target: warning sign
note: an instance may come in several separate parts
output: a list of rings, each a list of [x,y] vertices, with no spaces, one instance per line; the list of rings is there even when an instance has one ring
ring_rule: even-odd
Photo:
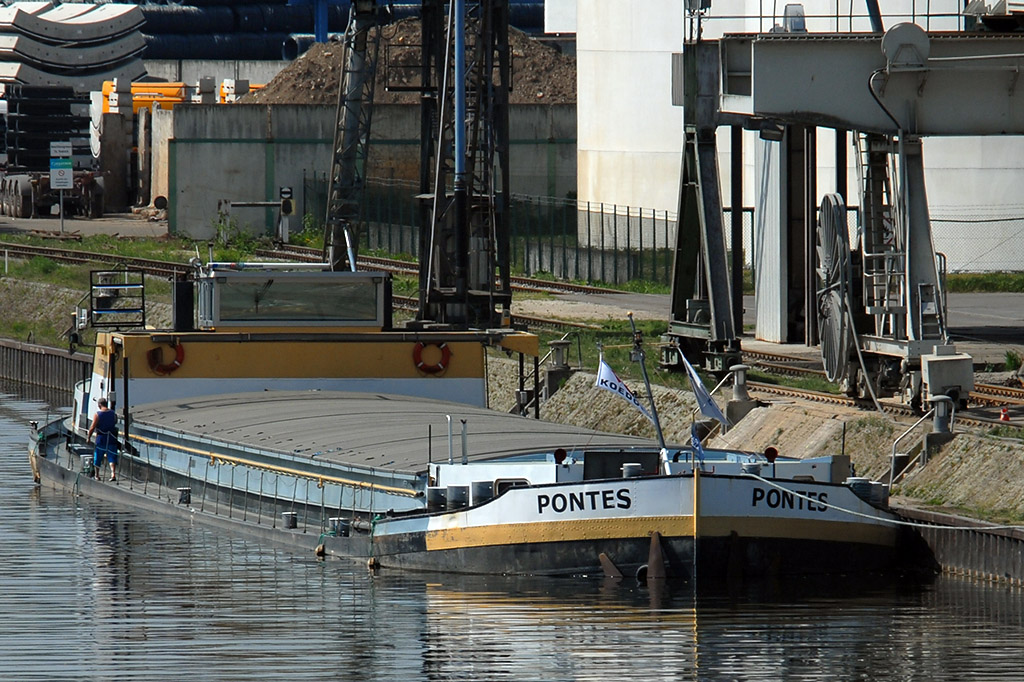
[[[73,189],[73,177],[72,160],[69,158],[50,158],[50,185],[52,189]]]

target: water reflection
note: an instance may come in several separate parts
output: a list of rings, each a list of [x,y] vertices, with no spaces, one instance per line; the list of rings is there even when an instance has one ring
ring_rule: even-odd
[[[45,405],[0,395],[0,588],[4,615],[0,622],[0,678],[24,680],[267,680],[298,679],[463,680],[969,679],[1019,678],[1019,662],[1024,656],[1024,601],[1021,590],[946,578],[925,586],[846,580],[776,582],[737,592],[700,592],[672,582],[653,590],[628,579],[616,584],[597,579],[505,578],[383,572],[371,575],[363,566],[295,554],[215,531],[34,486],[24,457],[25,423],[46,413]]]

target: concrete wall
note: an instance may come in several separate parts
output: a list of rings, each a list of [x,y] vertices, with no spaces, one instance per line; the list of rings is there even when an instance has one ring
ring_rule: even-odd
[[[577,29],[577,0],[546,0],[544,4],[544,28],[546,33],[575,33]]]
[[[686,27],[682,0],[557,0],[551,11],[560,19],[552,30],[567,31],[568,22],[560,20],[575,8],[577,39],[579,200],[676,212],[682,140],[682,109],[671,104],[671,53],[682,51]],[[767,31],[781,21],[785,3],[770,5],[752,0],[716,0],[702,22],[702,35],[708,39],[720,37],[724,32]],[[803,2],[810,32],[869,30],[867,18],[849,20],[844,10],[837,26],[835,6],[832,0],[810,0]],[[884,6],[886,26],[911,19],[914,0],[895,0]],[[746,136],[744,203],[751,206],[754,198],[752,139]],[[720,168],[729,169],[728,131],[719,134]],[[930,6],[932,13],[959,11],[955,0],[935,0]],[[956,19],[947,18],[930,22],[931,29],[956,30]],[[729,178],[723,177],[723,197],[729,197]],[[829,170],[827,159],[822,159],[823,170]],[[974,157],[981,166],[982,155]],[[859,6],[854,13],[865,14]],[[773,6],[779,15],[770,14]]]
[[[510,159],[511,191],[515,194],[522,194],[563,198],[574,196],[577,189],[577,135],[576,108],[575,104],[559,105],[538,105],[513,105],[510,110]]]
[[[159,197],[167,198],[169,193],[168,170],[168,141],[173,135],[173,125],[174,119],[173,110],[165,110],[158,108],[152,109],[150,142],[151,148],[151,175],[150,186],[152,199]]]
[[[513,193],[564,198],[576,191],[576,136],[575,105],[527,105],[514,105],[510,112],[510,172]],[[399,105],[379,105],[374,109],[368,176],[372,178],[396,179],[419,182],[419,110],[417,106]]]
[[[195,85],[201,77],[212,77],[218,82],[227,79],[247,79],[254,84],[265,84],[291,63],[287,61],[267,61],[245,60],[240,61],[218,60],[144,60],[144,64],[149,77],[170,82],[182,82]]]
[[[303,171],[327,167],[334,118],[328,108],[314,108],[298,105],[256,106],[188,105],[175,107],[171,112],[170,136],[167,142],[167,196],[169,201],[168,224],[170,232],[198,239],[215,237],[218,202],[223,201],[278,201],[280,186],[292,186],[297,205],[302,205],[301,182]],[[236,208],[231,215],[237,227],[251,234],[271,234],[276,226],[277,210],[262,208]]]
[[[169,111],[153,112],[153,196],[163,195],[169,199],[169,231],[198,239],[214,237],[218,201],[277,201],[280,186],[292,186],[296,206],[304,206],[302,177],[328,172],[334,125],[334,106],[276,105],[272,106],[180,105]],[[526,105],[512,109],[510,122],[512,187],[514,193],[565,197],[576,189],[575,106]],[[419,108],[406,105],[379,105],[375,108],[368,177],[417,181],[419,164]],[[252,234],[269,234],[276,228],[276,211],[262,208],[237,208],[231,212],[237,226]],[[298,220],[293,219],[292,229],[298,228]]]

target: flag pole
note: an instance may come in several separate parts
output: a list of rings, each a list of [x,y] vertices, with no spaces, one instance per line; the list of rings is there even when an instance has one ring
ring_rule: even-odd
[[[645,354],[642,344],[642,333],[637,331],[632,312],[628,312],[628,316],[633,335],[633,348],[631,352],[631,360],[640,363],[643,377],[650,405],[659,444],[662,451],[667,450],[650,384],[646,367],[645,358]]]

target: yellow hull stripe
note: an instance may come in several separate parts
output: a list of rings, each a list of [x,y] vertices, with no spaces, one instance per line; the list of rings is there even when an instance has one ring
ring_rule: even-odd
[[[647,537],[657,530],[663,537],[692,537],[694,532],[693,518],[688,516],[672,517],[650,517],[603,519],[588,519],[527,523],[499,524],[475,527],[456,528],[427,531],[425,540],[427,551],[501,545]]]
[[[484,346],[478,342],[448,341],[449,362],[443,371],[432,374],[421,371],[413,359],[416,342],[374,343],[373,334],[367,334],[366,341],[341,344],[334,342],[245,341],[239,342],[191,341],[183,344],[185,358],[170,374],[160,375],[150,369],[148,353],[156,349],[163,364],[171,363],[175,358],[175,351],[167,344],[154,344],[148,336],[123,336],[124,352],[130,363],[131,373],[134,378],[168,377],[174,379],[205,378],[251,378],[255,373],[263,378],[482,378],[484,373]],[[437,365],[443,359],[439,347],[427,344],[420,355],[425,366]],[[107,374],[105,349],[99,348],[95,372]],[[114,368],[118,377],[122,371],[120,358]]]
[[[608,519],[586,519],[529,523],[497,524],[484,526],[428,530],[425,535],[427,551],[489,546],[646,537],[657,531],[664,537],[697,537],[693,516]],[[883,546],[894,546],[896,529],[890,527],[804,519],[781,519],[732,517],[728,518],[702,518],[698,520],[701,538],[728,537],[734,530],[740,538],[764,538],[853,543]]]
[[[700,517],[698,524],[698,537],[721,537],[728,536],[735,532],[739,538],[766,538],[840,542],[892,546],[895,541],[896,529],[891,526],[879,524],[875,525],[859,522],[824,521],[815,519],[730,517]]]
[[[262,470],[314,480],[318,481],[318,487],[322,487],[324,483],[331,483],[359,488],[379,490],[394,494],[412,497],[416,497],[416,492],[410,489],[369,483],[369,482],[313,473],[292,468],[270,465],[243,458],[212,452],[135,435],[131,435],[130,440],[143,442],[150,445],[194,454],[209,458],[211,464],[224,463],[234,465],[240,464],[258,470]]]

